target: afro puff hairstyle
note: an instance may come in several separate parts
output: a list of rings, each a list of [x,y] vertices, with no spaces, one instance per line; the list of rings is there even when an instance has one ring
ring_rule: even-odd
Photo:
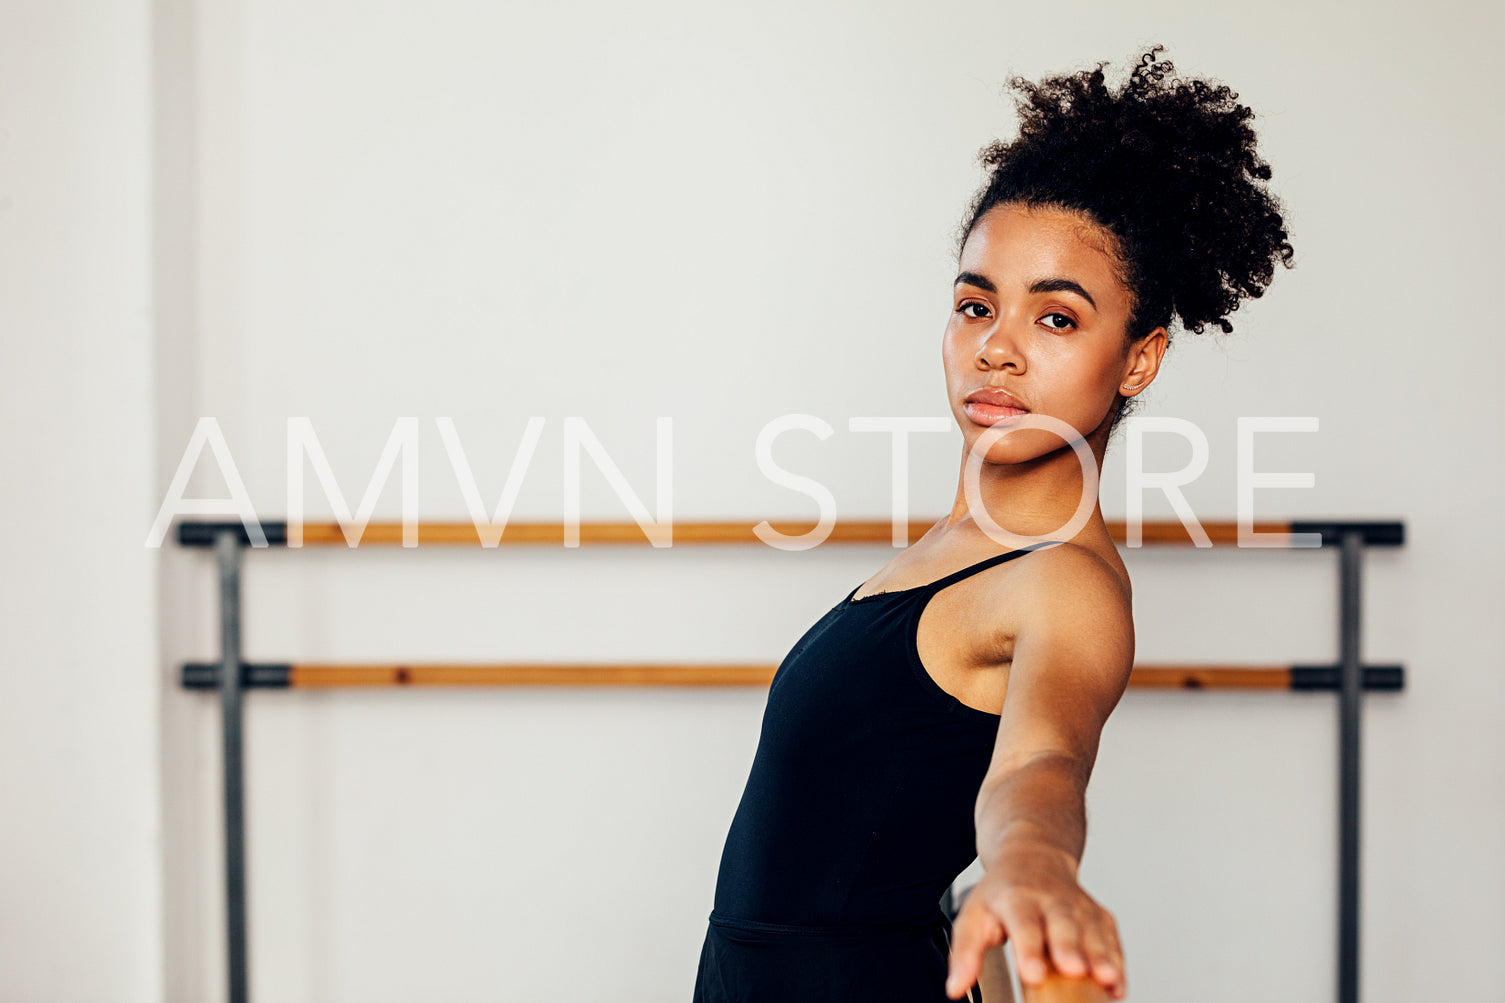
[[[1208,323],[1232,332],[1228,317],[1244,297],[1258,298],[1272,279],[1276,259],[1291,268],[1294,251],[1287,238],[1280,201],[1260,183],[1271,178],[1271,169],[1256,153],[1251,111],[1226,85],[1177,78],[1172,62],[1155,58],[1166,47],[1156,44],[1137,61],[1125,85],[1115,94],[1105,84],[1102,61],[1092,70],[1030,82],[1016,76],[1009,80],[1021,122],[1017,140],[988,144],[978,158],[991,172],[971,202],[956,236],[957,259],[975,225],[989,210],[1004,203],[1081,212],[1111,234],[1117,272],[1132,297],[1126,336],[1131,343],[1178,318],[1183,328],[1200,334]],[[1114,428],[1137,400],[1120,395]]]

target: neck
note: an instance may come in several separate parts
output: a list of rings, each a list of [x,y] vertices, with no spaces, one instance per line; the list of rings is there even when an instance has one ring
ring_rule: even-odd
[[[1088,484],[1076,450],[1064,443],[1059,448],[1027,462],[1007,464],[983,462],[968,470],[968,454],[964,446],[952,510],[941,522],[939,530],[978,528],[1002,543],[1014,546],[1026,546],[1033,542],[1025,537],[1068,539],[1090,528],[1104,526],[1095,483]],[[1093,435],[1086,440],[1091,456],[1093,482],[1100,473],[1106,446],[1102,435]],[[1085,524],[1074,532],[1067,527],[1090,489],[1090,513]],[[973,497],[968,499],[967,484],[969,473],[975,484]],[[985,511],[979,514],[974,507],[979,501]]]

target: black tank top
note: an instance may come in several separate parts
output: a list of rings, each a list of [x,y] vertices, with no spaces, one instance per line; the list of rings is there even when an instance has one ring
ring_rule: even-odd
[[[916,645],[918,621],[929,600],[944,588],[984,570],[1061,541],[1050,540],[986,559],[926,585],[854,598],[860,584],[804,633],[782,661],[771,683],[752,769],[722,851],[710,923],[766,931],[934,929],[943,893],[976,857],[974,808],[996,741],[1000,717],[964,704],[941,688],[922,664]]]

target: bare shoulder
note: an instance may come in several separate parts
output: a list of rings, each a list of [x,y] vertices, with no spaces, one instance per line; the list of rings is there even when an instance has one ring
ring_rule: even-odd
[[[1126,571],[1114,552],[1111,559],[1089,546],[1068,542],[1044,548],[1019,561],[1021,574],[1009,590],[1008,598],[1013,615],[1016,641],[1023,641],[1030,634],[1054,637],[1066,630],[1077,629],[1089,623],[1095,631],[1125,634],[1132,639],[1132,590]]]
[[[1045,547],[1019,562],[1021,569],[1030,573],[1030,581],[1042,588],[1069,591],[1076,589],[1092,591],[1116,592],[1127,598],[1131,592],[1128,575],[1115,550],[1107,554],[1093,547],[1073,542],[1067,542]]]

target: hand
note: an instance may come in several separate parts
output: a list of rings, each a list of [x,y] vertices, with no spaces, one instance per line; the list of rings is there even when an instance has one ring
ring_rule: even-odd
[[[953,924],[947,997],[958,1000],[978,980],[984,953],[1012,938],[1021,984],[1035,986],[1045,982],[1051,965],[1063,975],[1076,978],[1089,977],[1102,985],[1114,999],[1124,999],[1127,989],[1122,953],[1115,918],[1082,890],[1075,877],[1075,865],[1061,850],[1039,842],[1007,846],[967,895]]]

